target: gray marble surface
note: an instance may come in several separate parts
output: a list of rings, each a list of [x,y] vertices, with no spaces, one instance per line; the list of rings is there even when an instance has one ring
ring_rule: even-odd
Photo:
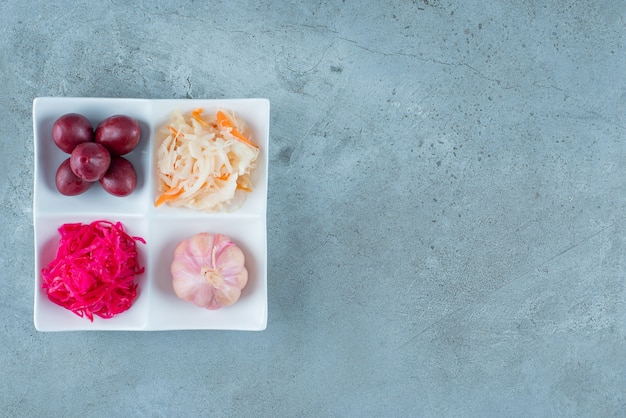
[[[626,173],[626,111],[625,2],[616,0],[558,2],[449,0],[291,2],[57,2],[0,0],[0,159],[2,285],[7,286],[0,307],[0,416],[455,416],[624,416],[626,409]],[[38,333],[33,326],[34,259],[32,212],[33,155],[32,100],[39,96],[171,98],[220,98],[267,97],[271,102],[268,226],[269,320],[264,332],[100,332]]]

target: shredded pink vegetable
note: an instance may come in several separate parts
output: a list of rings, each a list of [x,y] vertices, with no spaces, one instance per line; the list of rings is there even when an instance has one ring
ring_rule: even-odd
[[[47,267],[42,269],[43,287],[51,301],[73,312],[80,317],[86,316],[92,322],[94,314],[106,319],[129,309],[137,296],[137,285],[134,280],[135,275],[143,273],[144,268],[139,265],[137,258],[136,241],[146,244],[144,238],[128,236],[120,222],[115,223],[100,220],[87,224],[64,224],[58,229],[61,236],[56,257]]]

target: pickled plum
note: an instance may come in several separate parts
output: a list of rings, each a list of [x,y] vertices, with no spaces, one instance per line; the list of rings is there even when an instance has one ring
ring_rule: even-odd
[[[52,130],[52,137],[55,144],[63,151],[70,154],[78,144],[93,141],[94,137],[94,132],[93,127],[89,121],[85,116],[75,113],[70,113],[62,116],[54,122]]]
[[[111,154],[115,156],[119,156],[124,155],[132,151],[139,143],[141,135],[141,130],[137,121],[130,117],[123,115],[114,115],[102,121],[97,127],[95,133],[95,142],[101,144],[108,149]]]
[[[73,196],[81,194],[90,188],[93,183],[88,182],[76,176],[71,169],[70,164],[70,158],[67,158],[59,167],[56,173],[56,179],[55,177],[56,186],[60,193],[66,196]]]
[[[123,157],[117,156],[112,156],[109,168],[102,178],[99,181],[105,191],[115,196],[122,197],[128,196],[135,190],[137,178],[135,170],[131,162]]]
[[[58,118],[53,125],[52,136],[54,142],[61,150],[71,155],[58,167],[55,178],[56,186],[60,193],[67,196],[77,195],[86,191],[94,182],[99,181],[104,190],[112,195],[121,197],[127,196],[135,190],[137,182],[137,174],[131,162],[120,156],[127,154],[137,147],[141,137],[141,130],[137,121],[129,116],[121,115],[114,115],[102,121],[95,130],[87,118],[77,113],[68,113]]]
[[[111,162],[111,156],[108,150],[100,144],[93,142],[85,142],[76,146],[72,152],[70,158],[70,165],[71,169],[76,176],[88,182],[94,182],[98,180],[105,174],[109,167]]]

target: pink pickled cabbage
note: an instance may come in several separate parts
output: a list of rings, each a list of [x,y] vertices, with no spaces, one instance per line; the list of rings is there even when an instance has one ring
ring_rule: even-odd
[[[85,316],[92,321],[94,315],[107,319],[129,309],[137,296],[137,285],[134,280],[135,275],[143,273],[144,268],[139,265],[137,258],[136,241],[146,244],[144,238],[128,236],[120,222],[114,223],[101,220],[86,224],[75,223],[62,225],[58,230],[61,236],[56,257],[47,267],[42,269],[43,282],[42,287],[51,301],[71,311],[81,317]]]

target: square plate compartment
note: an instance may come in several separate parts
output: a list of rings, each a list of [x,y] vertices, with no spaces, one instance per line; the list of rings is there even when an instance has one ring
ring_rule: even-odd
[[[33,208],[35,251],[34,324],[38,331],[109,330],[167,330],[200,329],[264,330],[267,322],[267,254],[266,223],[270,102],[266,99],[164,100],[101,98],[61,98],[45,97],[35,99],[33,105],[34,147],[34,195]],[[252,138],[260,147],[261,153],[252,177],[254,188],[240,208],[232,212],[209,213],[165,206],[154,207],[157,189],[154,173],[156,134],[167,122],[171,112],[177,109],[185,113],[199,107],[209,114],[221,108],[231,110],[249,124]],[[57,230],[64,223],[88,223],[100,219],[123,222],[129,235],[144,237],[146,244],[138,244],[139,259],[146,271],[137,277],[139,294],[131,309],[110,319],[95,317],[93,323],[49,301],[41,286],[41,270],[54,258],[60,237]],[[59,116],[74,112],[86,116],[95,128],[100,121],[115,114],[123,114],[135,118],[141,126],[142,134],[139,146],[126,156],[133,164],[137,173],[137,188],[131,195],[122,198],[109,195],[97,183],[83,194],[71,197],[60,195],[55,186],[55,173],[61,162],[69,156],[55,146],[51,136],[52,125]],[[215,311],[203,309],[181,300],[173,292],[169,269],[174,249],[178,242],[200,232],[222,233],[230,236],[245,253],[249,280],[239,300],[231,306]]]

